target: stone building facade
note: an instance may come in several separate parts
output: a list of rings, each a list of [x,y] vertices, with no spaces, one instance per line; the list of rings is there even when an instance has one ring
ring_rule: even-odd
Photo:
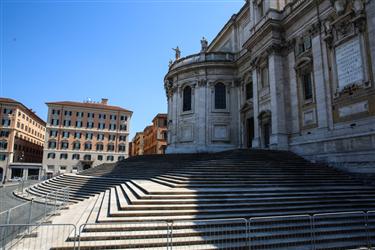
[[[41,167],[43,152],[43,146],[45,137],[46,123],[31,110],[21,103],[15,100],[8,98],[0,98],[0,171],[1,181],[8,180],[17,177],[26,178],[31,176],[35,177],[41,175]]]
[[[173,153],[180,152],[218,151],[236,148],[265,148],[291,150],[311,160],[331,162],[357,162],[375,161],[375,0],[248,0],[239,12],[233,16],[209,45],[202,39],[202,52],[182,58],[176,52],[176,60],[170,64],[164,83],[168,101],[168,145],[167,152]]]
[[[89,168],[105,163],[113,162],[124,159],[128,157],[128,137],[132,112],[121,107],[108,105],[108,99],[102,99],[101,103],[91,102],[74,102],[68,101],[47,103],[48,109],[48,116],[46,138],[44,146],[43,163],[43,168],[46,175],[51,176],[63,173],[77,172]]]

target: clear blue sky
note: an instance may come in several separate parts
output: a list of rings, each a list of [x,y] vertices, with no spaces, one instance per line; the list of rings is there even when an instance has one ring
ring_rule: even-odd
[[[183,56],[198,52],[200,48],[200,40],[203,35],[210,42],[234,13],[244,5],[244,0],[188,0],[160,1],[156,0],[76,1],[63,0],[59,1],[31,0],[20,1],[14,0],[1,0],[1,73],[0,96],[14,98],[36,111],[41,118],[46,119],[47,110],[45,102],[66,100],[82,101],[88,98],[99,101],[103,97],[109,98],[109,103],[123,107],[134,111],[131,127],[131,137],[150,123],[155,114],[168,111],[163,84],[164,75],[167,71],[169,60],[175,56],[171,48],[179,45]]]

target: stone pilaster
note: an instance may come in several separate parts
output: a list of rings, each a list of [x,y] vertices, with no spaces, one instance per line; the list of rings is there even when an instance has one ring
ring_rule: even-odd
[[[288,55],[289,72],[290,92],[290,110],[291,114],[290,115],[292,120],[291,123],[292,127],[290,132],[294,134],[299,133],[300,129],[299,112],[299,103],[298,94],[297,79],[295,67],[295,59],[294,50],[290,50],[289,54]]]
[[[312,45],[313,63],[313,69],[315,88],[315,97],[317,112],[318,128],[328,128],[328,112],[327,97],[326,99],[327,93],[324,72],[324,64],[322,54],[322,50],[320,38],[319,33],[313,37],[311,41]]]
[[[254,68],[252,73],[253,85],[253,100],[254,120],[254,137],[252,143],[253,148],[259,148],[261,147],[260,140],[259,119],[258,121],[259,109],[258,90],[258,76],[256,68],[255,70]]]
[[[277,149],[288,149],[288,140],[286,128],[286,124],[284,87],[284,83],[283,62],[282,64],[283,59],[281,55],[276,51],[272,51],[268,57],[269,73],[269,78],[271,101],[272,127],[272,134],[270,140],[270,147]]]

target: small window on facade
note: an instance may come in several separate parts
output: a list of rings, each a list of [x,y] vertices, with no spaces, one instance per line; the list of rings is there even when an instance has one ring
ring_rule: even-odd
[[[91,155],[84,155],[84,160],[89,161],[91,160]]]
[[[253,98],[253,84],[254,83],[251,82],[247,83],[245,87],[246,89],[246,100],[248,100],[252,98]]]
[[[102,161],[103,159],[103,155],[98,155],[97,158],[98,161]]]
[[[68,157],[69,156],[65,153],[61,153],[63,154],[60,154],[60,159],[67,159]]]
[[[192,92],[192,91],[190,86],[186,86],[183,91],[183,111],[190,111],[191,109]]]
[[[302,79],[303,89],[304,99],[307,100],[312,99],[313,95],[312,84],[311,73],[309,72],[302,74]]]
[[[73,160],[79,160],[80,159],[80,155],[78,154],[73,154],[72,157]]]
[[[219,83],[215,85],[215,109],[226,109],[226,88],[224,84],[223,83]]]

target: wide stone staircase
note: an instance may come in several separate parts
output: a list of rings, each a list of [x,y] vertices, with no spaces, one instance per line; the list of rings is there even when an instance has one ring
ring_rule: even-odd
[[[213,154],[154,155],[131,158],[115,164],[104,165],[84,171],[77,175],[68,174],[60,176],[31,187],[27,191],[34,196],[42,196],[51,191],[68,186],[71,190],[69,198],[71,202],[78,202],[88,198],[95,199],[85,225],[80,228],[79,245],[81,249],[165,249],[172,246],[177,249],[249,249],[249,245],[254,249],[358,249],[365,242],[375,242],[375,213],[370,212],[375,208],[375,188],[336,170],[320,164],[313,164],[289,152],[265,150],[235,150]],[[73,249],[73,242],[78,239],[72,234],[63,245],[55,249]]]

